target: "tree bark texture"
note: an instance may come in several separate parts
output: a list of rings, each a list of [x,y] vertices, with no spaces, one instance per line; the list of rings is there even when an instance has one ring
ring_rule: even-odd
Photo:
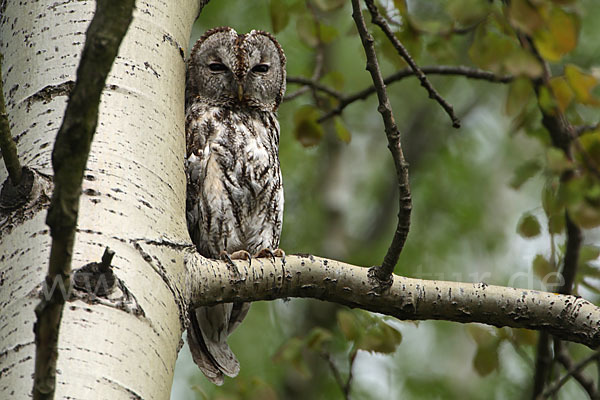
[[[59,336],[56,398],[168,398],[183,326],[181,316],[182,301],[172,293],[169,281],[184,275],[183,263],[171,263],[172,255],[164,246],[152,246],[145,252],[145,243],[182,242],[189,241],[185,224],[185,178],[183,170],[184,140],[183,126],[184,56],[193,22],[200,9],[199,1],[187,0],[174,2],[138,2],[133,20],[108,78],[101,102],[97,129],[84,178],[72,264],[73,270],[101,258],[107,245],[117,253],[112,263],[116,276],[123,282],[135,304],[88,298],[67,302]],[[10,124],[22,163],[36,170],[42,183],[37,197],[24,208],[0,214],[0,398],[25,398],[31,395],[35,347],[33,335],[34,309],[43,295],[41,285],[48,266],[50,239],[45,221],[52,180],[51,154],[55,137],[61,122],[85,40],[85,33],[95,9],[95,1],[9,1],[2,3],[0,14],[0,50],[4,57],[2,76]],[[0,167],[0,182],[7,178],[5,169]],[[164,266],[169,272],[156,270],[156,265]]]
[[[320,299],[393,316],[403,320],[417,320],[440,319],[459,322],[476,322],[499,326],[544,330],[562,339],[581,343],[593,348],[600,346],[600,308],[580,297],[532,290],[497,286],[480,283],[468,283],[415,279],[393,275],[392,286],[379,287],[373,270],[310,255],[298,256],[288,256],[284,259],[254,259],[250,265],[245,261],[236,261],[234,268],[221,261],[208,260],[190,251],[186,257],[186,267],[191,278],[201,276],[200,280],[190,278],[190,297],[194,306],[209,305],[219,302],[270,300],[277,298],[304,297]]]

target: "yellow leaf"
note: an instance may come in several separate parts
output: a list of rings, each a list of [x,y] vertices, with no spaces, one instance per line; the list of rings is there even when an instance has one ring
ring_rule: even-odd
[[[559,109],[564,112],[571,103],[574,97],[573,91],[565,78],[561,76],[561,77],[552,77],[549,83],[553,93],[557,101]]]
[[[598,84],[597,78],[592,75],[584,73],[575,66],[569,63],[565,68],[565,76],[570,86],[573,90],[578,101],[584,104],[596,106],[600,106],[600,100],[595,97],[591,92],[594,87]]]
[[[546,27],[538,30],[534,32],[533,37],[535,45],[542,57],[550,61],[558,61],[562,56],[575,48],[577,41],[579,26],[579,22],[575,14],[568,13],[558,7],[554,7],[546,17]]]

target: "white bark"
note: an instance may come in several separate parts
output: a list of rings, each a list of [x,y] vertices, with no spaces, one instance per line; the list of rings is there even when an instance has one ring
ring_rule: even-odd
[[[140,2],[107,82],[100,109],[98,127],[92,146],[83,187],[72,267],[76,269],[92,261],[99,261],[106,245],[117,253],[113,261],[114,271],[135,297],[145,316],[134,315],[110,304],[89,304],[79,300],[66,303],[60,331],[56,398],[168,398],[182,329],[181,309],[185,305],[176,292],[184,276],[181,256],[169,247],[148,244],[164,241],[183,243],[188,239],[185,224],[185,179],[183,171],[184,139],[183,129],[184,69],[183,52],[187,46],[191,27],[199,9],[198,0]],[[72,1],[58,2],[45,0],[34,2],[7,1],[0,13],[0,49],[4,57],[2,76],[13,137],[18,140],[18,152],[22,163],[46,175],[52,174],[50,157],[55,136],[62,119],[70,84],[74,79],[87,28],[95,9],[95,1]],[[0,398],[25,398],[31,394],[35,348],[33,340],[34,308],[38,302],[37,291],[47,271],[50,239],[45,220],[47,202],[41,201],[24,213],[0,214]],[[0,182],[6,178],[6,170],[0,167]]]
[[[482,283],[469,283],[415,279],[394,275],[392,284],[388,287],[380,287],[370,269],[309,255],[299,256],[288,256],[284,259],[254,259],[250,264],[245,261],[235,261],[235,268],[221,261],[207,260],[191,250],[186,257],[189,296],[194,306],[211,305],[217,302],[270,300],[277,298],[304,297],[320,299],[393,316],[403,320],[415,320],[438,319],[461,322],[478,322],[498,326],[545,330],[562,339],[582,343],[592,348],[600,347],[600,308],[580,297],[523,289],[495,286]]]

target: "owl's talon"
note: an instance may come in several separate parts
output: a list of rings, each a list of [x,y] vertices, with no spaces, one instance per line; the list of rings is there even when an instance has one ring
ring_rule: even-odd
[[[271,257],[274,263],[275,261],[276,263],[276,257],[278,257],[283,258],[283,262],[285,262],[285,253],[282,249],[278,248],[274,250],[272,250],[269,248],[264,248],[258,252],[253,256],[256,258],[267,257]]]
[[[231,260],[232,259],[239,260],[247,260],[249,265],[250,266],[251,266],[252,258],[251,254],[247,251],[245,250],[239,250],[234,252],[230,255]]]

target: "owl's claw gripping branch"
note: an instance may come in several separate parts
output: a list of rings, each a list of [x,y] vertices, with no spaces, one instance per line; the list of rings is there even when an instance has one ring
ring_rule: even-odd
[[[269,248],[266,248],[262,249],[253,256],[256,258],[267,257],[271,257],[274,263],[276,261],[276,257],[282,258],[284,263],[285,263],[285,253],[282,249],[278,248],[274,250],[272,250]]]

